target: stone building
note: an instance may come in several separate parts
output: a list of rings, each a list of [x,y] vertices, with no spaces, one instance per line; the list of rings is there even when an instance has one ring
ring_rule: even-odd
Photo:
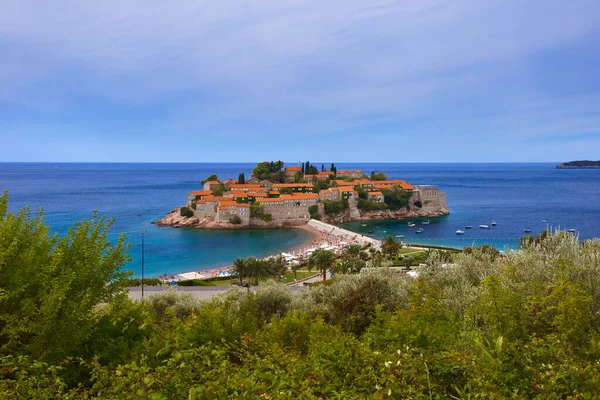
[[[231,222],[232,217],[236,216],[240,218],[241,221],[240,226],[249,225],[250,219],[250,204],[240,204],[234,201],[220,201],[217,207],[217,221],[222,222]]]
[[[254,191],[255,192],[260,191],[262,185],[258,184],[231,184],[229,188],[230,191],[234,191],[241,190],[246,192],[250,191]]]
[[[312,193],[314,189],[314,185],[310,183],[286,183],[284,184],[273,184],[272,189],[280,192],[283,190],[288,189],[293,192]]]
[[[345,177],[349,177],[361,179],[366,179],[368,178],[366,174],[360,170],[339,170],[337,173],[337,177],[343,178]]]
[[[443,212],[448,213],[446,193],[440,191],[438,187],[433,185],[420,185],[415,187],[414,193],[411,199],[411,203],[420,202],[423,210],[429,212]]]
[[[383,203],[384,201],[384,195],[379,191],[372,191],[368,192],[368,200],[376,202]]]
[[[220,186],[221,183],[218,181],[206,181],[203,188],[205,190],[211,190],[215,189]]]
[[[295,193],[290,195],[282,195],[277,198],[262,198],[255,201],[265,206],[265,212],[271,214],[274,221],[280,222],[289,225],[298,225],[306,223],[310,218],[310,214],[308,208],[319,203],[319,195],[310,193]]]

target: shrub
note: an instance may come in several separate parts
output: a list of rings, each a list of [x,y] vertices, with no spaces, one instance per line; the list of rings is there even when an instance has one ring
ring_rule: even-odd
[[[189,207],[185,206],[184,206],[180,208],[180,216],[184,217],[188,217],[188,218],[193,216],[193,212]]]
[[[240,217],[236,215],[234,215],[229,218],[229,222],[232,224],[241,224],[242,221]]]
[[[419,202],[418,200],[414,202],[414,205],[419,208],[422,208],[422,204],[420,200]]]
[[[324,200],[322,201],[325,207],[325,214],[328,215],[335,215],[341,213],[347,209],[349,205],[347,200],[332,201],[328,200]]]
[[[382,203],[368,200],[360,199],[358,201],[358,208],[364,211],[384,210],[389,208],[389,207],[386,203]]]
[[[320,220],[321,216],[319,212],[318,205],[313,205],[308,208],[308,209],[311,218],[315,219]]]
[[[265,212],[265,206],[257,202],[255,202],[251,205],[250,210],[250,215],[252,218],[256,218],[264,221],[269,222],[272,220],[272,215],[268,213]]]
[[[144,285],[149,286],[160,286],[162,282],[161,281],[160,279],[156,278],[144,278],[143,281]],[[131,278],[127,280],[127,285],[130,287],[137,287],[142,285],[142,279],[138,278]]]
[[[167,316],[170,310],[179,318],[187,317],[199,310],[201,306],[201,301],[189,293],[180,293],[173,289],[169,289],[151,296],[146,300],[150,306],[152,310],[162,317]]]
[[[292,299],[292,294],[289,288],[273,282],[260,287],[256,292],[256,301],[260,317],[267,323],[273,317],[282,317],[288,312]]]
[[[193,286],[215,286],[213,283],[206,280],[196,279],[191,280],[178,281],[176,286],[182,286],[186,287]]]

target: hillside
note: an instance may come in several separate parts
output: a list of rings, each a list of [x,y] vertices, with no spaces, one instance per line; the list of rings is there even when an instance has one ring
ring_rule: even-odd
[[[579,161],[574,161],[566,162],[559,164],[555,167],[558,169],[589,169],[600,168],[600,160],[596,161],[584,160],[577,160]]]

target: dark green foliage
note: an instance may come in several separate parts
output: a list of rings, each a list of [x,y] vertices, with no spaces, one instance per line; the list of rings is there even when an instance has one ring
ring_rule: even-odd
[[[499,251],[493,247],[487,244],[486,244],[479,246],[466,247],[462,250],[465,254],[482,253],[488,256],[493,260],[500,255]]]
[[[427,257],[417,280],[382,268],[371,271],[361,267],[363,260],[354,256],[344,260],[344,275],[335,268],[342,264],[320,251],[309,265],[323,271],[336,270],[335,278],[295,292],[276,282],[249,290],[237,287],[212,300],[200,301],[189,294],[170,289],[138,303],[118,295],[127,276],[115,276],[124,261],[123,248],[108,246],[96,219],[77,227],[66,240],[54,237],[37,217],[7,215],[5,199],[0,202],[0,345],[0,399],[63,399],[88,398],[123,399],[225,399],[229,398],[316,399],[447,399],[593,399],[598,397],[600,346],[600,241],[579,242],[574,236],[560,232],[547,234],[522,249],[492,258],[486,248],[452,254],[452,264],[444,267],[449,255],[436,251],[415,252],[415,258]],[[260,282],[262,276],[281,274],[282,259],[247,260],[249,279]],[[359,275],[345,273],[349,270],[363,268]]]
[[[330,169],[331,172],[334,172],[334,174],[337,174],[337,168],[334,163],[332,163]]]
[[[253,176],[260,180],[268,180],[272,182],[283,182],[285,179],[285,174],[282,170],[284,163],[283,161],[272,162],[265,161],[257,164],[253,171]]]
[[[419,208],[422,208],[422,204],[420,200],[419,202],[418,200],[414,202],[414,205]]]
[[[308,209],[310,216],[313,219],[320,220],[321,218],[321,214],[320,216],[318,205],[313,205],[308,208]]]
[[[211,181],[218,181],[219,179],[217,175],[215,174],[211,174],[210,176],[200,182],[203,186],[206,182]]]
[[[566,167],[589,168],[596,168],[600,167],[600,160],[596,161],[586,160],[579,160],[577,161],[572,161],[563,163],[558,166],[559,167],[563,166]]]
[[[199,279],[195,279],[191,280],[178,281],[176,286],[182,286],[186,287],[191,286],[216,286],[211,281]]]
[[[254,202],[250,207],[250,214],[251,218],[256,218],[264,221],[269,222],[272,220],[272,215],[268,213],[265,212],[265,206],[257,202]]]
[[[377,172],[372,171],[371,174],[370,179],[373,181],[383,181],[387,180],[387,176],[382,172]]]
[[[360,199],[359,197],[358,204],[358,208],[364,211],[369,211],[384,210],[389,208],[389,207],[386,203],[376,202],[375,201]]]
[[[334,215],[339,214],[343,212],[348,209],[349,205],[347,200],[332,201],[328,200],[322,200],[323,205],[324,203],[325,209],[325,214],[328,215]]]
[[[180,216],[185,217],[193,217],[193,212],[189,207],[185,206],[184,206],[180,208]]]
[[[143,281],[144,285],[149,286],[160,286],[161,284],[161,280],[157,278],[144,278]],[[140,278],[131,278],[126,280],[126,286],[131,287],[137,287],[142,285],[142,279]]]
[[[229,222],[236,225],[241,224],[242,221],[240,217],[236,215],[234,215],[229,218]]]
[[[245,184],[246,182],[244,173],[240,173],[238,177],[237,183],[240,184]]]
[[[398,210],[402,208],[408,208],[409,204],[409,200],[413,193],[407,191],[403,189],[399,186],[394,186],[389,189],[382,189],[381,191],[384,196],[384,202],[388,205],[390,210]]]

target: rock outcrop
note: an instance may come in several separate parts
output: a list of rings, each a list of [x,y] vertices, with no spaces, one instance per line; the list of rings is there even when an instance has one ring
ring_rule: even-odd
[[[421,209],[411,209],[403,208],[394,211],[388,210],[381,210],[365,212],[361,212],[359,216],[351,215],[349,210],[340,215],[324,217],[322,220],[327,223],[338,224],[354,221],[372,221],[401,219],[423,217],[436,217],[446,215],[448,214],[447,210],[440,210],[433,212],[425,211]]]

